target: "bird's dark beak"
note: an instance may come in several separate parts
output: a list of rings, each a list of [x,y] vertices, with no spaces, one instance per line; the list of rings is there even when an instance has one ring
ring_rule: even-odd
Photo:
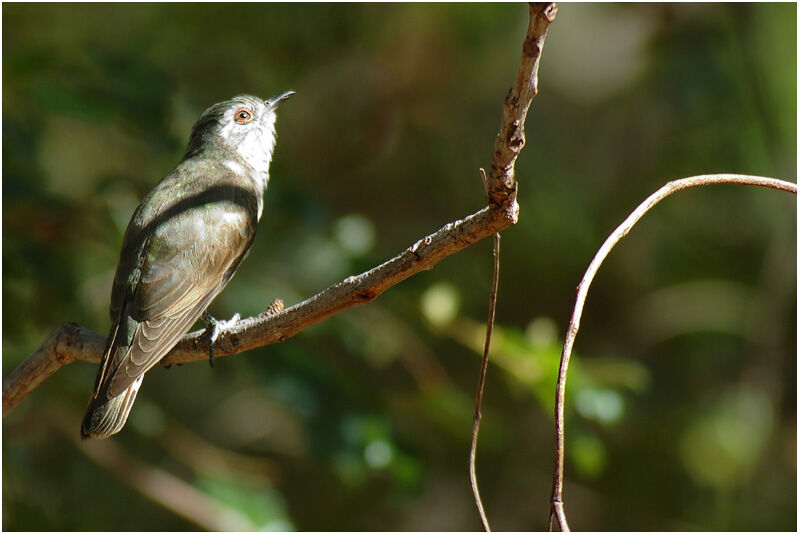
[[[280,105],[280,103],[292,96],[296,93],[291,90],[279,94],[266,100],[265,102],[269,109],[273,111]]]

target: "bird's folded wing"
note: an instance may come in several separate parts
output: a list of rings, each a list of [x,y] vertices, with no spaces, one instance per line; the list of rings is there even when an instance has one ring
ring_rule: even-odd
[[[119,395],[142,374],[159,362],[188,330],[228,281],[252,241],[255,231],[254,223],[241,208],[234,205],[217,205],[194,208],[176,216],[168,225],[161,225],[152,236],[143,252],[140,278],[133,292],[133,299],[123,310],[123,315],[128,315],[137,323],[127,352],[110,378],[109,398]]]

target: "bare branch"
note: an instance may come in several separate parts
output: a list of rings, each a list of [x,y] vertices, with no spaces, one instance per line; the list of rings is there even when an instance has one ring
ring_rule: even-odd
[[[505,211],[493,210],[488,207],[464,219],[447,224],[436,232],[420,240],[392,259],[362,274],[349,277],[304,301],[274,314],[268,310],[254,317],[243,319],[221,334],[215,345],[215,357],[225,356],[285,340],[303,330],[353,306],[370,302],[387,289],[415,274],[431,268],[442,259],[514,224],[517,219],[507,220]],[[65,364],[78,360],[96,363],[100,360],[105,341],[104,337],[73,323],[67,323],[53,331],[38,349],[3,380],[3,412],[4,416],[46,379]],[[162,366],[208,359],[209,341],[201,330],[185,335],[161,362]]]
[[[306,328],[354,306],[370,302],[389,288],[421,271],[430,269],[442,259],[516,223],[518,216],[514,163],[524,143],[524,119],[536,89],[538,61],[547,26],[555,15],[555,4],[530,4],[531,20],[515,85],[506,99],[500,133],[495,144],[491,175],[487,181],[489,206],[465,218],[449,223],[434,233],[424,237],[390,260],[362,274],[349,277],[304,301],[277,313],[269,310],[254,317],[243,319],[221,334],[215,346],[215,357],[222,357],[285,340]],[[99,362],[105,338],[75,324],[64,324],[53,332],[38,349],[3,380],[3,416],[63,365],[76,360]],[[166,365],[208,359],[210,341],[200,332],[186,334],[160,363]]]
[[[478,436],[481,418],[481,407],[489,356],[489,351],[491,340],[491,336],[494,325],[499,275],[500,234],[494,234],[494,258],[492,284],[491,288],[485,342],[480,371],[474,411],[472,437],[469,460],[469,472],[471,485],[476,505],[485,531],[492,531],[484,510],[478,487],[476,472],[476,453]]]
[[[46,379],[64,365],[77,360],[86,360],[92,362],[99,362],[106,338],[72,323],[62,325],[51,333],[38,349],[9,374],[3,381],[3,417]]]
[[[480,170],[490,207],[505,212],[509,218],[517,219],[519,208],[516,201],[517,185],[515,174],[516,160],[525,143],[524,124],[529,107],[538,90],[538,75],[539,61],[549,25],[555,20],[557,8],[555,3],[529,3],[529,22],[516,79],[505,100],[499,133],[495,141],[491,173],[488,178],[484,169]],[[484,351],[482,359],[476,396],[469,460],[469,476],[476,506],[485,531],[491,531],[479,492],[476,471],[476,451],[481,418],[481,407],[496,305],[499,271],[500,234],[494,233],[494,266]]]
[[[556,17],[557,7],[555,3],[529,3],[529,22],[526,38],[523,45],[522,55],[514,86],[509,91],[504,103],[504,111],[499,132],[495,141],[492,165],[486,187],[490,206],[505,208],[515,213],[518,209],[516,202],[517,185],[514,166],[517,158],[525,144],[524,123],[530,104],[538,91],[538,68],[547,30]]]
[[[785,191],[797,194],[797,184],[771,178],[733,174],[716,174],[696,176],[673,181],[668,183],[651,195],[634,210],[614,231],[601,246],[590,264],[577,288],[577,295],[571,319],[566,334],[562,352],[556,389],[555,406],[555,422],[556,456],[550,507],[550,526],[552,530],[554,518],[558,523],[559,527],[562,531],[569,531],[563,503],[565,404],[565,390],[568,367],[575,339],[579,329],[581,316],[590,285],[601,264],[613,248],[651,208],[667,197],[676,192],[687,188],[717,184],[734,184],[764,187]]]
[[[551,503],[552,510],[550,520],[549,530],[552,531],[553,527],[553,522],[554,518],[557,521],[560,531],[565,532],[571,531],[567,522],[563,505],[563,503],[559,501],[556,501]]]

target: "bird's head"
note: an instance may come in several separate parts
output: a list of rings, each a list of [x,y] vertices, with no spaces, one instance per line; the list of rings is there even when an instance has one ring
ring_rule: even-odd
[[[215,104],[206,110],[194,126],[185,157],[193,156],[209,148],[220,148],[234,151],[259,175],[267,176],[276,137],[275,131],[276,111],[281,102],[293,95],[294,91],[287,91],[266,100],[250,95],[240,95],[228,100]]]

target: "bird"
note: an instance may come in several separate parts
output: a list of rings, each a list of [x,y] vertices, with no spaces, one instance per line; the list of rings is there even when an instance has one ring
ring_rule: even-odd
[[[263,196],[269,181],[269,168],[276,140],[276,109],[295,92],[287,91],[268,99],[247,95],[240,95],[208,107],[193,126],[187,148],[179,164],[146,195],[134,212],[124,234],[120,256],[112,286],[110,308],[111,325],[90,400],[80,430],[81,438],[107,438],[123,429],[146,372],[162,359],[201,316],[211,328],[210,360],[213,366],[213,345],[220,323],[207,315],[206,309],[231,279],[253,242],[263,209]]]

